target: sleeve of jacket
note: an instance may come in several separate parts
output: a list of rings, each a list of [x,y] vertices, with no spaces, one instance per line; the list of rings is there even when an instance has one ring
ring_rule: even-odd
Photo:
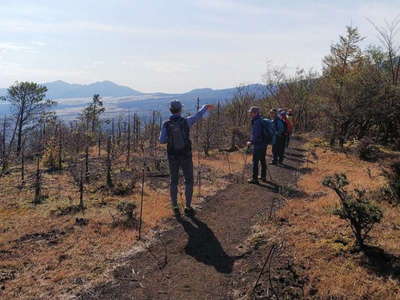
[[[202,107],[195,115],[187,117],[186,119],[188,123],[189,127],[192,127],[194,124],[205,116],[207,112],[207,108],[204,104]]]
[[[168,134],[166,126],[167,122],[164,122],[161,129],[160,133],[159,140],[161,144],[166,144],[168,141]]]

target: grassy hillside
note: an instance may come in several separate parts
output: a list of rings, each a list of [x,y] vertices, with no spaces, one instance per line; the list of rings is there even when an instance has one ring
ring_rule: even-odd
[[[372,163],[360,160],[355,154],[333,151],[322,143],[320,139],[312,139],[306,145],[304,156],[305,160],[300,170],[303,174],[300,178],[295,189],[302,192],[297,195],[286,194],[283,198],[285,202],[283,207],[278,210],[273,221],[256,228],[256,235],[275,242],[283,240],[286,244],[286,251],[294,260],[294,267],[299,274],[306,279],[304,291],[306,297],[361,299],[397,299],[400,295],[399,281],[400,277],[400,209],[398,205],[388,202],[381,192],[388,185],[387,178],[383,175],[383,170],[389,169],[391,164],[400,158],[400,152],[383,152],[380,160]],[[361,252],[354,249],[355,238],[348,224],[333,213],[340,206],[339,199],[333,191],[323,186],[322,182],[325,177],[340,172],[346,173],[351,183],[348,189],[364,188],[370,191],[374,202],[383,210],[384,216],[383,220],[371,230],[367,249]]]

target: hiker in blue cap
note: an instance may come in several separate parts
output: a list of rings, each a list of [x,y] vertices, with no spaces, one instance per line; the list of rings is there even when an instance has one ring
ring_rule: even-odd
[[[182,169],[185,180],[185,191],[186,205],[184,211],[185,215],[190,217],[194,215],[194,211],[191,205],[192,199],[194,179],[193,178],[193,172],[192,149],[190,137],[190,127],[202,118],[203,118],[207,111],[211,110],[215,107],[211,105],[205,105],[194,115],[185,118],[181,116],[183,106],[179,100],[172,100],[169,107],[171,114],[169,120],[165,121],[162,126],[159,139],[161,144],[167,144],[167,151],[170,173],[170,194],[172,206],[175,215],[178,216],[180,213],[177,200],[179,177],[179,169]]]
[[[261,165],[261,177],[260,177],[263,182],[266,182],[267,167],[266,160],[266,153],[268,144],[273,143],[274,134],[271,129],[272,123],[268,119],[263,119],[260,113],[260,108],[256,106],[252,106],[248,112],[251,118],[251,140],[246,144],[253,147],[253,171],[252,178],[248,180],[248,183],[253,184],[259,184],[259,165]]]

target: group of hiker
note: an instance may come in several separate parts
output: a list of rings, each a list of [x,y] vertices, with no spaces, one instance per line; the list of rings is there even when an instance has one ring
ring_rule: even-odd
[[[171,100],[169,107],[171,114],[170,118],[163,123],[161,130],[159,139],[161,144],[167,144],[167,153],[169,165],[170,177],[170,195],[173,211],[176,216],[180,215],[180,212],[177,201],[179,178],[179,170],[181,169],[184,175],[185,193],[185,202],[184,214],[189,217],[194,216],[195,212],[192,206],[192,200],[194,180],[193,171],[192,148],[190,137],[190,128],[198,121],[204,117],[207,112],[216,108],[209,104],[205,105],[194,115],[187,117],[181,117],[183,106],[179,100]],[[259,107],[254,106],[249,109],[252,127],[251,136],[251,140],[247,143],[248,147],[252,147],[253,159],[253,176],[248,182],[254,184],[259,184],[259,164],[261,164],[261,180],[265,182],[267,173],[266,153],[268,145],[272,145],[273,160],[270,164],[277,165],[284,163],[285,148],[288,147],[293,127],[290,120],[291,110],[286,111],[282,109],[270,109],[270,118],[263,118]]]
[[[285,157],[285,150],[289,145],[291,135],[293,131],[293,127],[289,118],[291,117],[291,111],[286,111],[282,109],[271,109],[269,114],[271,118],[262,118],[259,107],[254,106],[249,109],[252,127],[251,140],[246,144],[253,147],[253,177],[247,182],[254,184],[259,184],[259,165],[261,165],[261,174],[260,179],[264,182],[268,181],[266,178],[267,172],[266,153],[268,145],[272,145],[272,153],[273,159],[271,163],[273,165],[282,165]]]

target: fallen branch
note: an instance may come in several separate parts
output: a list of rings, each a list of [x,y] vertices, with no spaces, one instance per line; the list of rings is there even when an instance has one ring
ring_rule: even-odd
[[[265,268],[270,260],[271,257],[273,253],[276,246],[277,245],[273,244],[270,249],[268,254],[265,260],[261,270],[256,281],[250,294],[250,295],[254,295],[255,290],[258,285],[259,282],[263,273]]]

